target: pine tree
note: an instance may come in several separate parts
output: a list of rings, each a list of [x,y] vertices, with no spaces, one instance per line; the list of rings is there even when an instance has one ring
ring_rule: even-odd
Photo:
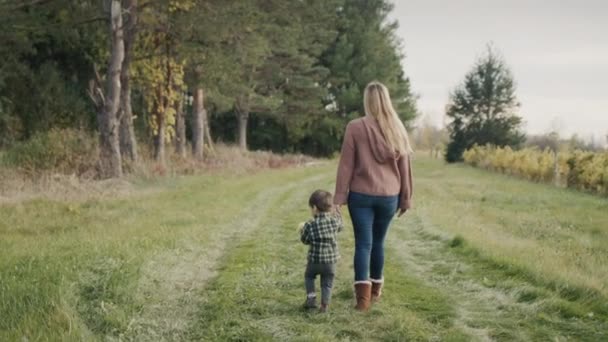
[[[463,152],[474,145],[483,145],[487,144],[516,147],[523,143],[525,137],[519,130],[522,120],[515,112],[519,106],[515,93],[516,88],[513,77],[503,58],[492,46],[488,45],[486,54],[479,59],[472,69],[465,77],[463,83],[454,90],[450,96],[450,102],[448,106],[447,115],[452,120],[448,127],[450,134],[450,141],[448,145],[445,158],[449,162],[461,161]]]
[[[390,90],[396,110],[406,125],[416,117],[415,97],[411,92],[409,79],[405,75],[401,62],[404,57],[401,51],[400,43],[396,35],[397,23],[389,21],[388,16],[393,8],[392,4],[384,0],[343,0],[343,4],[336,9],[338,36],[323,55],[323,63],[331,72],[326,81],[330,94],[326,105],[334,111],[334,115],[319,123],[311,140],[320,140],[333,151],[338,148],[346,121],[364,114],[363,105],[363,91],[369,82],[377,80],[385,84]],[[331,137],[331,140],[324,138],[320,134]]]

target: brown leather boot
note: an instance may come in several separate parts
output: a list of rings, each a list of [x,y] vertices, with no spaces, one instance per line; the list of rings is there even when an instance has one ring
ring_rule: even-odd
[[[358,281],[354,283],[355,290],[355,294],[357,303],[355,309],[359,311],[366,311],[370,308],[371,292],[372,285],[370,281]]]
[[[378,301],[380,298],[382,294],[382,290],[384,281],[384,279],[371,279],[372,286],[371,289],[371,298],[372,302]]]

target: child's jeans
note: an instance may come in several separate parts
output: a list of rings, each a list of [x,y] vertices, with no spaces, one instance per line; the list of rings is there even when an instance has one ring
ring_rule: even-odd
[[[333,286],[333,282],[335,274],[336,264],[314,264],[308,263],[306,268],[305,275],[305,282],[306,290],[307,294],[315,293],[315,280],[317,275],[320,275],[321,291],[321,303],[327,305],[329,304],[331,297],[331,291]]]

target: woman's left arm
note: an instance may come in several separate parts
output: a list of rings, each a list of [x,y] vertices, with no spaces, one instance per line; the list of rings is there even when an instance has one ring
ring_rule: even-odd
[[[410,158],[409,153],[407,155],[400,157],[398,161],[398,165],[400,176],[401,181],[401,185],[399,207],[400,211],[399,216],[400,216],[412,207],[413,185],[413,178],[412,174]]]

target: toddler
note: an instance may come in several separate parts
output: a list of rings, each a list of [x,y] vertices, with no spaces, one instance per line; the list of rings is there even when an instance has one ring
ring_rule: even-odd
[[[301,241],[305,244],[310,245],[307,257],[308,261],[305,273],[305,285],[307,293],[307,297],[304,306],[307,309],[317,308],[316,301],[315,280],[317,275],[320,275],[321,293],[321,304],[320,311],[325,312],[328,310],[336,267],[339,256],[337,242],[337,233],[342,230],[343,225],[340,214],[334,211],[332,203],[333,199],[332,194],[323,190],[317,190],[310,195],[309,204],[313,218],[303,224],[300,230]]]

